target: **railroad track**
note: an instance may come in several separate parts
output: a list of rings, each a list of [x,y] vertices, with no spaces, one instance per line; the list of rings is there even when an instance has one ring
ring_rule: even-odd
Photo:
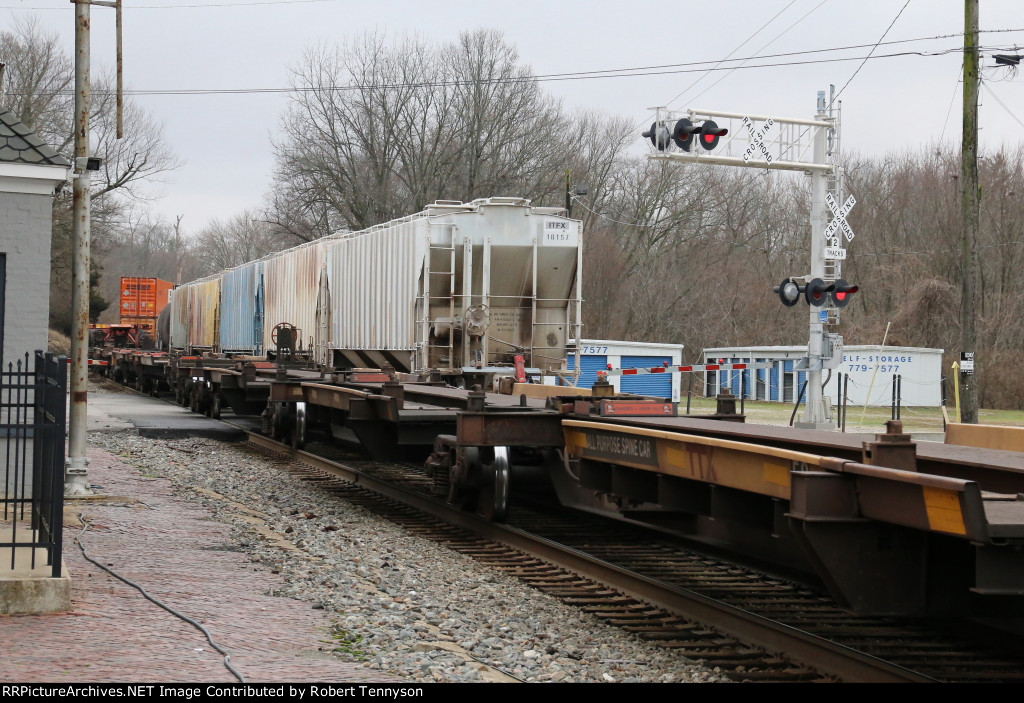
[[[644,639],[672,648],[720,669],[737,681],[780,682],[815,681],[947,681],[960,682],[1019,681],[1024,678],[1024,658],[950,630],[950,624],[854,616],[838,608],[826,595],[804,585],[703,553],[695,553],[650,532],[586,516],[514,506],[507,525],[496,524],[454,508],[431,495],[432,481],[414,468],[366,462],[335,461],[307,452],[297,452],[263,436],[250,434],[249,450],[276,456],[276,463],[302,479],[367,508],[415,533],[473,558]]]
[[[826,595],[802,584],[685,548],[645,531],[594,518],[516,507],[505,525],[496,524],[452,507],[430,495],[431,481],[414,469],[371,462],[338,462],[307,452],[297,452],[256,434],[249,439],[253,451],[278,456],[287,470],[416,533],[516,577],[531,586],[640,637],[720,668],[737,681],[967,682],[1024,680],[1024,658],[948,630],[947,624],[855,616],[839,608]]]

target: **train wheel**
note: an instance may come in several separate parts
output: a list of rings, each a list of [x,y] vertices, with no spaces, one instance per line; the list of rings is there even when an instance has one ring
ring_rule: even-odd
[[[270,435],[272,439],[280,440],[285,436],[286,422],[286,406],[282,403],[275,403],[273,407],[270,426],[271,428]]]
[[[480,470],[479,448],[473,447],[463,447],[458,452],[458,457],[449,470],[448,503],[465,510],[476,502],[477,490],[474,481]]]
[[[477,513],[493,522],[504,522],[507,517],[509,499],[510,473],[509,451],[507,447],[494,447],[494,461],[482,466],[479,490],[477,500]]]
[[[294,411],[290,413],[291,417],[290,440],[290,446],[294,449],[299,450],[304,448],[305,444],[306,422],[306,407],[304,402],[297,402],[294,407]]]
[[[222,403],[220,393],[214,393],[210,400],[208,414],[211,419],[219,420],[221,416],[221,407]]]

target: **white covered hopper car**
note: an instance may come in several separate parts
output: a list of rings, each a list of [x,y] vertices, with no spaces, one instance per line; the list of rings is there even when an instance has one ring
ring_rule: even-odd
[[[422,212],[356,232],[332,235],[175,288],[171,302],[170,347],[188,353],[208,352],[274,356],[281,326],[294,327],[295,347],[321,366],[336,368],[393,366],[398,371],[417,373],[436,371],[452,377],[510,373],[516,356],[522,356],[528,373],[547,374],[563,369],[569,341],[580,337],[581,222],[565,217],[562,208],[533,207],[525,198],[495,197],[464,203],[438,201]]]

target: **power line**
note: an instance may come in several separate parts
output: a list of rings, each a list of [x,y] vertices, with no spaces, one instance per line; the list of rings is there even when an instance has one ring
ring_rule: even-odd
[[[959,86],[962,81],[962,74],[963,64],[962,62],[957,72],[957,78],[954,84],[954,88],[950,103],[940,136],[939,143],[943,143],[944,136],[952,108],[955,101]]]
[[[982,86],[1011,117],[1024,128],[1024,123],[1018,118],[1010,108],[1006,106],[1000,98],[989,87],[986,82],[981,82]]]
[[[906,2],[897,14],[874,47],[871,50],[868,55],[864,60],[857,68],[840,90],[835,95],[830,102],[830,105],[840,96],[845,89],[856,76],[864,65],[874,52],[877,47],[885,37],[910,3],[911,0],[906,0]]]
[[[792,1],[765,23],[746,39],[724,58],[717,62],[715,66],[688,86],[681,92],[664,104],[668,105],[672,104],[707,76],[713,68],[717,68],[722,63],[728,61],[730,57],[766,28],[798,0],[790,0]]]
[[[751,69],[783,67],[873,59],[895,58],[911,56],[932,57],[964,52],[960,46],[952,48],[930,51],[908,51],[862,57],[821,58],[802,61],[788,61],[731,67],[660,70],[640,70],[629,73],[604,74],[598,75],[594,73],[536,74],[483,79],[471,81],[457,79],[411,83],[380,83],[306,87],[258,88],[163,89],[140,89],[123,91],[127,95],[144,96],[177,95],[256,94],[295,93],[313,93],[325,91],[378,90],[413,88],[451,87],[485,84],[492,85],[538,82],[553,82],[692,73],[706,71]],[[39,95],[65,94],[71,91],[57,91],[53,93],[40,92]],[[105,91],[95,90],[94,94],[103,95]]]
[[[755,53],[755,58],[762,51],[780,38],[826,3],[829,0],[822,0],[819,4],[815,6],[796,21],[764,45]],[[695,100],[725,79],[734,71],[743,67],[743,62],[740,65],[735,67],[728,73],[727,73],[714,83],[706,88],[692,99]]]
[[[141,9],[204,9],[209,8],[266,6],[296,4],[307,4],[327,2],[331,2],[335,0],[267,0],[263,2],[212,3],[165,5],[143,6],[133,6],[124,9],[136,10]],[[66,11],[66,5],[61,7],[36,7],[14,6],[0,6],[0,9],[15,10],[50,11],[55,10]]]

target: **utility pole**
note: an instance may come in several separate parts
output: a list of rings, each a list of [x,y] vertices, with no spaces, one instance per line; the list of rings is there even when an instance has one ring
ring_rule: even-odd
[[[70,360],[70,403],[68,457],[66,463],[64,492],[66,496],[87,495],[92,493],[88,479],[86,450],[87,430],[87,394],[91,236],[91,172],[99,168],[98,161],[89,157],[91,96],[90,81],[90,11],[92,3],[115,8],[118,15],[118,71],[120,75],[120,0],[72,0],[75,5],[75,116],[73,187],[72,257],[72,347]]]
[[[90,80],[90,2],[75,2],[75,42],[76,46],[75,69],[75,110],[76,118],[74,138],[72,253],[72,339],[70,391],[69,444],[65,476],[65,495],[70,496],[91,494],[87,473],[86,442],[89,321],[90,219],[90,190],[91,172],[88,168],[89,146],[89,121],[91,105]]]
[[[960,314],[961,330],[960,351],[972,353],[976,351],[975,291],[976,271],[976,251],[979,228],[979,193],[977,159],[978,131],[979,56],[978,47],[979,12],[978,0],[965,0],[965,20],[963,70],[963,116],[961,182],[962,216],[963,225],[961,246],[962,296]],[[978,391],[974,368],[969,372],[959,371],[962,401],[961,422],[976,424],[978,420]]]

